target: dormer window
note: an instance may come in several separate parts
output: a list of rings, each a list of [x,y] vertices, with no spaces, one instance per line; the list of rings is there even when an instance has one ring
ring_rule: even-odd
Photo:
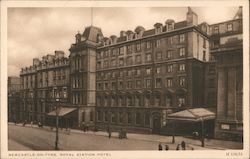
[[[227,31],[233,31],[233,26],[230,22],[230,24],[227,24]]]
[[[155,33],[158,34],[162,33],[162,27],[157,27],[159,28],[155,28]]]
[[[169,19],[165,22],[166,26],[166,30],[169,31],[174,30],[174,24],[175,24],[174,20],[170,19]]]
[[[157,23],[154,25],[155,29],[155,34],[159,34],[162,33],[162,24],[161,23]]]
[[[169,23],[171,24],[168,24],[167,29],[169,31],[173,30],[174,27],[173,24]]]
[[[132,40],[133,38],[133,34],[131,34],[128,36],[128,40]]]
[[[135,38],[141,38],[143,34],[143,32],[146,30],[141,26],[137,26],[135,29]]]

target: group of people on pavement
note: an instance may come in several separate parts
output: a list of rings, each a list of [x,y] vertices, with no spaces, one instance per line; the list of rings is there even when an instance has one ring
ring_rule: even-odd
[[[43,125],[40,121],[36,122],[31,121],[30,124],[32,128],[33,124],[37,123],[38,127],[41,127],[42,129]],[[26,126],[24,125],[28,124],[27,120],[23,120],[25,121],[22,123],[22,126]],[[16,121],[15,124],[17,124]]]
[[[163,149],[162,145],[160,144],[162,143],[159,143],[158,148],[159,151],[162,151]],[[166,143],[164,151],[165,149],[166,151],[169,150],[169,147]]]
[[[183,141],[181,143],[177,145],[176,150],[186,150],[187,148],[186,143],[187,142]],[[161,143],[159,143],[158,148],[159,151],[162,151],[163,149],[163,147]],[[165,146],[165,150],[169,150],[169,146],[166,144]],[[194,150],[192,146],[191,149],[192,150]]]

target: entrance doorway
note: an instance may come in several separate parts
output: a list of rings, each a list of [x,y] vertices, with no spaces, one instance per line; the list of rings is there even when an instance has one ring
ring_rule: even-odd
[[[154,116],[153,117],[153,131],[152,132],[156,134],[159,134],[160,133],[161,125],[161,121],[160,116],[156,115]]]

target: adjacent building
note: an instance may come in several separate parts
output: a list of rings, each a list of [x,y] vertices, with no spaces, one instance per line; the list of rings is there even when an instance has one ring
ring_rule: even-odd
[[[243,45],[242,8],[240,8],[236,15],[232,20],[223,22],[216,24],[211,25],[212,34],[211,37],[211,52],[214,56],[216,60],[217,65],[218,79],[218,91],[217,98],[219,99],[217,102],[217,115],[215,131],[215,137],[225,139],[230,139],[242,141],[243,129],[243,78]]]
[[[21,81],[19,77],[17,77],[11,76],[13,77],[8,77],[8,121],[15,122],[19,120],[20,118],[19,110],[20,108],[20,97]]]
[[[21,106],[20,104],[22,120],[33,121],[39,121],[45,124],[47,113],[48,113],[55,109],[56,105],[62,106],[66,105],[67,107],[69,103],[69,59],[64,56],[64,52],[60,51],[55,51],[55,55],[49,55],[43,56],[41,60],[37,58],[33,58],[33,65],[29,67],[22,68],[20,75],[22,86],[20,93],[21,97]],[[58,101],[55,100],[58,99]]]

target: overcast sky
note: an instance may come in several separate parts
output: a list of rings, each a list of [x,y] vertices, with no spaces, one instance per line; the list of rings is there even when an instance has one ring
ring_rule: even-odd
[[[23,67],[32,65],[32,59],[38,57],[40,60],[42,56],[49,54],[53,54],[55,50],[63,50],[68,57],[69,53],[68,49],[75,40],[74,37],[78,31],[83,32],[85,27],[91,24],[91,8],[8,8],[8,76],[18,76],[21,68]],[[187,8],[93,8],[93,25],[101,28],[104,36],[117,35],[118,37],[121,30],[134,30],[136,26],[140,25],[146,29],[151,29],[156,22],[159,22],[164,24],[167,19],[173,19],[177,22],[186,19]],[[239,7],[192,7],[193,11],[197,13],[199,23],[205,21],[209,24],[220,22],[232,19],[237,11]]]

